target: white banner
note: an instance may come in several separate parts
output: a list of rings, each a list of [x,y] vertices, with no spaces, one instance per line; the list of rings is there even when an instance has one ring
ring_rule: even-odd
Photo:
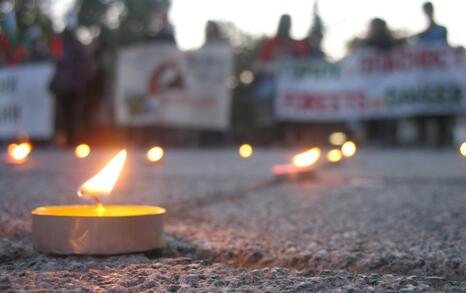
[[[19,135],[26,135],[31,138],[40,139],[47,139],[52,137],[54,132],[54,115],[53,100],[48,90],[49,81],[53,72],[53,64],[49,63],[40,63],[36,64],[30,64],[13,67],[5,67],[0,69],[0,138],[7,139],[14,138]]]
[[[145,44],[122,49],[118,57],[117,76],[115,97],[116,119],[120,125],[135,126],[157,124],[196,129],[227,129],[230,121],[230,91],[228,87],[228,81],[232,71],[232,53],[230,48],[226,46],[211,46],[195,51],[182,53],[173,46],[157,44]]]
[[[289,61],[281,65],[277,79],[277,95],[274,103],[278,120],[293,121],[314,121],[402,117],[414,115],[433,114],[464,113],[466,104],[466,59],[463,48],[440,47],[412,48],[395,50],[388,54],[382,54],[371,51],[360,51],[336,63]]]

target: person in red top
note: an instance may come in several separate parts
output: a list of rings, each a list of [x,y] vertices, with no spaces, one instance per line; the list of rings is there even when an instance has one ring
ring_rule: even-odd
[[[276,61],[278,59],[285,57],[301,57],[306,56],[306,47],[301,43],[295,40],[290,36],[291,24],[291,17],[285,14],[281,16],[279,23],[278,29],[276,35],[272,38],[265,40],[260,49],[259,54],[259,60],[262,62]]]

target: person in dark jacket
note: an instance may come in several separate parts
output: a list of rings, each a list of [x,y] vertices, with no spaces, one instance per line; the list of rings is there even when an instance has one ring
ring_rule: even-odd
[[[73,145],[77,143],[80,122],[81,115],[85,110],[82,106],[83,96],[87,87],[91,70],[91,60],[90,55],[87,49],[77,38],[74,30],[70,29],[65,29],[63,36],[63,54],[56,64],[55,72],[50,83],[50,89],[56,98],[57,110],[57,125],[60,130],[64,131],[67,145]]]

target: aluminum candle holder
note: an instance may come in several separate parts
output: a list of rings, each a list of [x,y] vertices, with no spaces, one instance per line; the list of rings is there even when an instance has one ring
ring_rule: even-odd
[[[314,168],[306,167],[296,167],[295,165],[291,164],[283,164],[279,165],[274,165],[272,171],[276,179],[296,179],[315,178],[315,172]]]
[[[62,206],[42,207],[35,209],[32,213],[33,217],[32,224],[32,236],[34,246],[39,252],[62,255],[109,255],[131,253],[161,249],[165,246],[163,227],[165,209],[154,206],[132,206],[128,205],[122,206],[111,205],[105,207],[105,211],[101,211],[95,206]]]

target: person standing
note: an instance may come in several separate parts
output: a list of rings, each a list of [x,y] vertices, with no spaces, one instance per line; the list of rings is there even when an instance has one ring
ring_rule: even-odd
[[[446,146],[452,143],[452,132],[455,116],[451,115],[424,115],[417,118],[418,130],[418,140],[420,144],[426,144],[429,140],[428,125],[430,122],[436,126],[435,144],[439,147]],[[448,30],[443,26],[436,23],[434,16],[434,5],[430,2],[425,2],[423,5],[423,11],[427,19],[427,28],[416,36],[417,44],[426,46],[433,45],[448,45]]]
[[[280,61],[284,59],[300,57],[305,57],[307,52],[306,47],[303,43],[292,38],[290,33],[292,24],[290,15],[285,14],[280,17],[278,28],[275,36],[266,40],[261,44],[257,58],[258,60],[256,68],[255,81],[253,88],[253,93],[256,105],[256,126],[260,128],[260,140],[269,143],[278,139],[282,136],[286,138],[289,132],[287,127],[282,123],[278,125],[275,121],[274,107],[275,89],[275,72]]]
[[[394,37],[385,20],[378,18],[371,19],[369,26],[367,36],[362,43],[362,47],[373,50],[381,54],[387,54],[393,49],[401,45],[403,41]],[[381,143],[387,145],[394,145],[398,144],[398,121],[394,119],[373,119],[375,120],[368,121],[366,125],[368,139],[377,143]]]
[[[447,29],[443,26],[437,24],[434,18],[434,5],[430,2],[425,2],[423,6],[423,11],[427,18],[428,24],[427,28],[422,32],[418,34],[417,39],[418,43],[429,44],[448,44],[447,37],[448,37],[448,33]]]
[[[278,61],[279,59],[287,57],[304,57],[306,54],[306,49],[301,42],[299,42],[293,39],[290,34],[291,28],[291,17],[286,14],[281,16],[278,27],[276,35],[273,37],[264,41],[260,49],[259,54],[259,60],[262,62]]]
[[[82,115],[86,109],[83,109],[83,96],[85,93],[91,73],[91,60],[90,55],[87,49],[77,38],[74,30],[67,28],[63,34],[63,54],[56,64],[55,71],[49,85],[49,89],[54,95],[56,99],[57,111],[57,125],[59,130],[64,131],[65,135],[66,145],[70,146],[77,143],[80,127]]]

